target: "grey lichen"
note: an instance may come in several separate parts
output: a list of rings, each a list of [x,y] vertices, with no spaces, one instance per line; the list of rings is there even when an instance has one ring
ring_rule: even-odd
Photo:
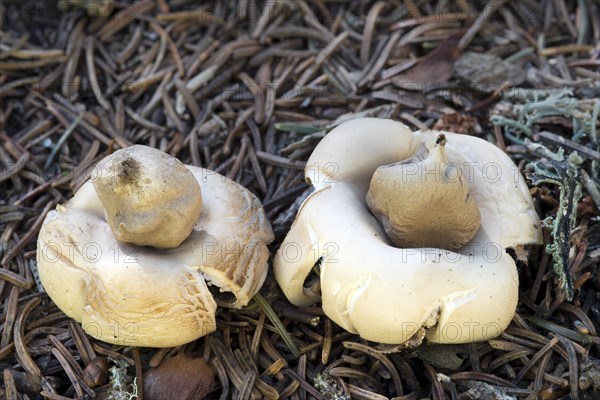
[[[516,400],[516,397],[507,394],[503,392],[502,388],[488,384],[484,382],[474,381],[464,381],[462,385],[467,387],[469,390],[461,394],[460,398],[466,400],[484,399],[493,400]]]
[[[580,390],[587,390],[593,387],[593,391],[596,392],[600,391],[600,362],[596,360],[591,360],[586,358],[580,363],[579,370],[579,386]]]
[[[600,101],[587,99],[581,100],[574,97],[571,89],[549,90],[538,90],[515,88],[507,92],[504,96],[505,103],[509,103],[510,115],[501,115],[497,113],[490,118],[493,124],[504,127],[506,136],[514,141],[519,141],[518,137],[524,135],[531,138],[533,125],[542,119],[548,117],[562,116],[570,120],[573,127],[572,140],[579,142],[586,137],[593,143],[598,141],[597,122],[600,111]]]
[[[334,378],[330,375],[326,373],[317,374],[315,378],[313,383],[315,388],[326,398],[330,400],[350,400],[350,398],[346,396],[341,388],[337,384]]]
[[[108,392],[108,400],[130,400],[138,398],[136,378],[132,379],[127,373],[127,369],[129,365],[125,360],[117,360],[108,358],[115,365],[109,369],[110,374],[109,385],[110,383],[110,388]],[[131,391],[128,390],[131,386]]]
[[[549,217],[542,221],[543,226],[550,228],[553,242],[547,246],[546,251],[552,255],[554,269],[558,275],[561,287],[565,290],[568,299],[572,300],[574,294],[573,279],[570,272],[569,265],[570,241],[571,233],[575,227],[576,221],[577,202],[582,197],[582,189],[578,169],[584,160],[574,152],[565,158],[563,149],[561,147],[555,154],[542,145],[527,142],[528,147],[533,151],[541,155],[541,159],[527,165],[528,172],[527,176],[535,186],[544,183],[556,184],[560,189],[559,206],[555,217]]]
[[[573,281],[569,269],[569,259],[571,232],[574,228],[578,202],[582,195],[582,187],[586,190],[597,205],[600,201],[600,195],[597,182],[599,169],[597,155],[598,131],[598,118],[600,114],[600,101],[596,99],[579,99],[574,96],[573,90],[568,88],[541,90],[536,89],[514,88],[503,94],[503,101],[497,106],[490,119],[494,124],[503,128],[506,138],[515,143],[526,146],[530,152],[537,155],[540,159],[528,165],[528,177],[534,186],[545,182],[556,185],[560,188],[559,206],[555,217],[548,217],[542,224],[551,229],[552,243],[546,249],[552,256],[555,270],[559,278],[561,286],[565,289],[568,299],[572,299],[574,294]],[[560,117],[568,120],[573,129],[567,140],[575,151],[565,156],[562,146],[557,152],[553,152],[541,144],[531,142],[530,139],[535,139],[536,124],[542,123],[546,117]],[[559,145],[561,136],[556,135]],[[589,166],[589,174],[585,171]]]

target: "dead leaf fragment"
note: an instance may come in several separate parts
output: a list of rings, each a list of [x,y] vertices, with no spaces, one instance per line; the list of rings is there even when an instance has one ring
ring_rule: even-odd
[[[144,384],[144,398],[147,400],[165,400],[172,399],[176,392],[178,399],[202,399],[213,389],[214,375],[212,368],[201,358],[193,358],[180,353],[172,357],[164,359],[158,367],[152,368],[145,373],[143,378]]]
[[[519,67],[509,63],[494,55],[471,52],[465,52],[454,64],[454,72],[455,76],[471,83],[483,86],[483,90],[490,92],[495,90],[507,81],[512,86],[518,85],[525,80],[525,73],[523,69]]]

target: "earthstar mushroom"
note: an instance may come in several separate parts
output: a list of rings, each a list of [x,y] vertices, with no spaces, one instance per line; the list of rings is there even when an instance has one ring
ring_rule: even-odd
[[[510,322],[514,314],[518,297],[518,275],[515,262],[504,249],[514,246],[541,242],[540,225],[527,186],[509,157],[492,144],[472,136],[426,130],[413,132],[401,123],[383,119],[361,118],[341,124],[322,139],[307,162],[306,176],[315,190],[303,203],[290,230],[274,258],[275,277],[287,298],[297,306],[311,305],[321,300],[324,312],[338,325],[369,340],[390,344],[419,343],[423,338],[436,343],[461,343],[485,340],[500,334]],[[393,245],[383,226],[368,209],[366,198],[374,174],[380,166],[402,162],[417,154],[422,145],[438,141],[443,134],[446,140],[444,148],[448,158],[468,182],[468,195],[477,205],[481,223],[468,243],[455,251],[418,244],[422,247],[398,248]],[[305,287],[305,281],[316,263],[320,268],[320,281],[312,287]],[[427,212],[436,204],[428,204]]]
[[[123,345],[151,347],[170,347],[187,343],[216,329],[215,316],[218,301],[236,309],[246,305],[261,286],[266,276],[269,252],[266,246],[273,240],[273,233],[258,199],[244,187],[215,172],[192,166],[185,166],[202,192],[202,211],[194,221],[191,233],[177,247],[159,248],[149,246],[164,243],[160,224],[147,223],[150,241],[143,240],[145,223],[136,225],[137,242],[149,245],[143,246],[118,241],[106,215],[115,210],[133,214],[120,217],[124,221],[146,216],[153,206],[145,201],[153,197],[149,187],[165,189],[161,182],[156,187],[153,180],[168,176],[168,172],[149,169],[126,176],[140,182],[122,182],[117,168],[114,175],[114,188],[125,187],[124,192],[116,194],[125,202],[123,208],[106,209],[95,187],[94,177],[86,182],[68,202],[49,212],[41,228],[38,239],[37,260],[39,275],[46,292],[63,312],[81,323],[87,333],[102,341]],[[170,205],[181,208],[184,215],[190,211],[169,188],[166,202],[156,201],[154,209],[167,214],[158,218],[164,225],[180,224],[181,220],[172,216],[164,209]],[[143,159],[149,151],[143,146],[133,146],[116,152],[101,163],[100,172],[108,165],[124,166],[115,160]],[[229,294],[229,299],[216,301],[207,285]],[[170,185],[188,197],[190,189],[175,185]],[[171,160],[164,164],[181,172],[178,163]],[[188,200],[198,202],[200,198],[192,196]],[[105,189],[109,184],[105,182],[99,185]],[[127,200],[125,194],[135,198]],[[149,178],[152,184],[145,187]]]

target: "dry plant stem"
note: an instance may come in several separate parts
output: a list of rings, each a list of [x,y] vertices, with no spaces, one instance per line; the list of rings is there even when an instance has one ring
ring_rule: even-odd
[[[473,24],[465,34],[459,43],[459,48],[464,49],[467,47],[477,33],[494,12],[498,10],[507,0],[500,0],[489,3],[478,17]]]
[[[17,314],[17,306],[19,294],[17,285],[12,287],[8,300],[6,303],[6,314],[4,319],[4,323],[2,337],[0,341],[0,348],[3,348],[9,344],[13,333],[13,328]]]
[[[40,216],[36,219],[27,233],[2,259],[0,265],[7,265],[18,253],[21,248],[31,241],[38,232],[41,226],[46,215],[51,209],[55,207],[58,202],[58,199],[56,199],[47,204],[42,211]]]
[[[69,379],[73,385],[78,396],[83,397],[84,395],[83,390],[76,376],[68,362],[62,354],[57,350],[53,348],[52,352],[63,368]]]
[[[29,354],[23,340],[24,332],[24,322],[34,308],[41,301],[39,297],[35,297],[27,302],[17,319],[14,328],[14,338],[15,348],[18,355],[25,370],[31,374],[39,376],[41,375],[40,370]]]
[[[18,393],[15,385],[15,381],[9,369],[5,369],[3,374],[5,389],[5,395],[7,400],[17,400],[18,398]]]
[[[253,299],[271,321],[285,342],[292,353],[296,358],[300,356],[300,353],[295,343],[284,326],[279,318],[271,307],[266,301],[260,294],[256,294]]]
[[[293,371],[289,369],[284,369],[283,372],[288,375],[293,379],[299,382],[301,387],[309,394],[319,400],[326,400],[326,398],[309,383]]]
[[[392,376],[396,392],[396,396],[403,396],[403,387],[399,376],[396,369],[389,359],[386,356],[379,353],[375,350],[367,346],[358,343],[348,342],[344,342],[343,344],[345,348],[352,350],[357,350],[365,353],[375,358],[379,361],[386,367]]]

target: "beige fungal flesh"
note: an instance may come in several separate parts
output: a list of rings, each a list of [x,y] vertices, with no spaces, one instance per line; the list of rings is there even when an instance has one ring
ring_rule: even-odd
[[[82,324],[83,329],[94,338],[119,345],[150,347],[170,347],[187,343],[216,330],[215,314],[218,301],[209,290],[209,286],[228,295],[227,306],[237,308],[246,305],[263,284],[267,273],[269,253],[267,246],[273,239],[273,234],[259,200],[245,188],[217,173],[166,159],[176,172],[163,170],[157,165],[148,165],[134,174],[137,182],[153,170],[152,187],[165,189],[159,195],[169,194],[164,202],[151,203],[152,194],[141,187],[139,199],[133,185],[120,181],[114,186],[126,206],[137,212],[141,208],[154,209],[161,215],[157,217],[137,213],[134,218],[158,218],[166,224],[174,223],[165,208],[182,200],[172,190],[187,191],[192,185],[182,186],[188,173],[203,194],[202,213],[188,215],[191,232],[179,246],[167,249],[158,248],[156,240],[149,242],[142,237],[141,243],[152,243],[154,247],[129,244],[118,240],[107,219],[107,212],[92,179],[84,184],[68,202],[49,212],[40,230],[37,246],[37,262],[40,279],[47,294],[64,313]],[[126,157],[109,160],[108,165],[116,166],[112,176],[118,177],[121,160],[139,160],[148,151],[133,146]],[[137,234],[155,237],[162,228],[153,222],[145,233],[138,230]],[[161,181],[171,174],[171,183]],[[175,174],[184,179],[174,183]],[[130,191],[127,196],[118,190]],[[158,165],[165,159],[161,155]]]
[[[325,314],[343,328],[368,340],[391,344],[418,344],[423,338],[436,343],[463,343],[487,340],[499,335],[513,318],[518,298],[518,275],[515,263],[505,248],[541,242],[540,223],[527,186],[511,159],[501,150],[489,142],[472,136],[428,130],[413,132],[401,123],[385,119],[359,118],[340,125],[325,136],[310,156],[305,173],[315,190],[303,203],[291,228],[274,258],[275,277],[286,296],[294,305],[307,306],[321,301]],[[383,165],[401,163],[418,154],[423,144],[428,151],[419,160],[441,156],[441,149],[432,148],[441,133],[448,141],[443,147],[450,163],[457,165],[468,183],[468,193],[477,205],[481,222],[472,239],[462,248],[456,251],[433,247],[430,242],[423,247],[400,248],[393,246],[382,225],[368,208],[366,198],[376,170]],[[307,288],[307,279],[317,261],[320,266],[319,284]],[[419,221],[426,221],[434,206],[423,207]],[[467,198],[463,188],[455,189],[458,204]],[[424,196],[431,202],[430,195],[410,193],[410,196]]]
[[[405,248],[422,247],[431,247],[456,250],[468,243],[473,237],[480,225],[480,212],[473,198],[469,193],[468,181],[457,166],[449,161],[445,148],[447,140],[445,135],[441,134],[436,139],[423,144],[419,154],[405,161],[379,167],[374,173],[366,199],[368,206],[382,224],[392,243],[397,247]]]

